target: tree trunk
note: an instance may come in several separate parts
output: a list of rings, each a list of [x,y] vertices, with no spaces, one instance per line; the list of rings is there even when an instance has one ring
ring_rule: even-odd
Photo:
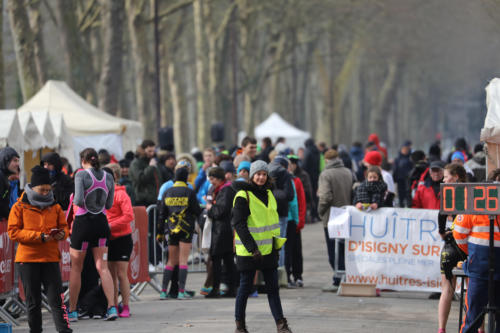
[[[281,72],[277,71],[271,76],[270,89],[270,107],[267,112],[264,116],[265,117],[274,112],[282,114],[283,107],[282,102],[280,98],[281,88]],[[278,67],[282,63],[284,50],[285,49],[286,37],[285,33],[280,33],[278,39],[276,43],[274,56],[272,58],[272,63]],[[291,110],[287,110],[288,113]],[[289,118],[288,116],[284,118]]]
[[[377,103],[372,113],[372,117],[370,123],[372,126],[371,131],[377,133],[382,141],[387,139],[387,118],[390,104],[393,100],[396,85],[398,81],[399,69],[399,65],[397,59],[392,59],[388,65],[387,74],[384,83],[381,87]]]
[[[128,23],[134,63],[135,80],[135,91],[139,121],[143,124],[144,128],[145,137],[150,138],[155,138],[155,127],[152,123],[151,116],[152,111],[150,102],[153,98],[150,71],[148,65],[150,56],[148,48],[147,40],[146,23],[144,17],[145,13],[145,0],[127,0],[126,4],[128,16]]]
[[[34,42],[33,44],[34,54],[34,58],[38,79],[38,86],[42,87],[47,79],[47,63],[45,57],[45,50],[43,36],[43,23],[42,18],[40,12],[40,7],[41,1],[36,0],[34,1],[28,1],[28,10],[30,21],[30,26],[33,33]]]
[[[217,38],[213,23],[212,10],[212,5],[213,1],[204,1],[203,4],[204,22],[205,32],[208,43],[208,48],[207,52],[208,56],[208,89],[206,97],[206,103],[207,107],[205,110],[206,114],[206,118],[213,121],[222,119],[216,119],[217,78],[217,68],[216,64],[217,54]],[[206,126],[210,125],[208,122]]]
[[[5,95],[4,66],[3,45],[4,41],[3,28],[3,1],[0,1],[0,13],[2,13],[0,16],[0,109],[5,109],[6,101]]]
[[[345,138],[343,136],[343,123],[342,119],[343,113],[343,108],[346,97],[348,94],[348,89],[353,76],[353,72],[357,67],[360,59],[360,55],[362,50],[361,41],[357,38],[352,44],[351,48],[344,61],[340,72],[335,79],[333,90],[333,121],[334,131],[333,139],[335,143],[341,143]]]
[[[15,0],[8,0],[8,10],[10,22],[14,43],[19,80],[24,101],[26,101],[38,91],[38,80],[34,58],[33,40],[34,38],[33,33],[29,25],[29,21],[23,1]]]
[[[65,56],[67,78],[69,82],[70,87],[82,96],[94,95],[92,87],[94,87],[94,72],[92,64],[92,58],[88,48],[84,45],[78,25],[78,21],[76,13],[76,1],[57,0],[56,5],[56,11],[59,25],[58,29],[61,34],[61,41]]]
[[[175,64],[171,61],[168,66],[168,80],[171,98],[173,114],[173,126],[174,138],[175,150],[178,154],[183,151],[182,146],[182,142],[185,137],[182,130],[182,123],[183,113],[181,108],[180,97],[178,86],[176,79],[175,68]]]
[[[120,94],[122,71],[123,47],[123,38],[124,4],[124,0],[115,0],[111,1],[105,0],[101,0],[102,12],[102,34],[104,37],[103,64],[99,84],[99,108],[113,115],[117,115]]]
[[[204,76],[203,51],[202,18],[202,0],[194,0],[193,5],[194,30],[195,44],[196,68],[196,85],[197,91],[196,95],[197,105],[197,130],[198,136],[197,138],[198,148],[203,149],[207,143],[208,135],[207,127],[209,126],[205,107],[205,91]]]

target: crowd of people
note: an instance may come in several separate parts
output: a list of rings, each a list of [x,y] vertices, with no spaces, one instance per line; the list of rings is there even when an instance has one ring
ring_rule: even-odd
[[[236,332],[247,332],[245,314],[248,297],[258,296],[258,282],[263,279],[271,311],[279,332],[291,332],[281,306],[279,287],[281,279],[291,289],[304,287],[301,232],[307,223],[322,222],[329,262],[333,271],[332,280],[322,290],[337,291],[345,268],[344,242],[339,241],[337,262],[335,240],[329,238],[327,227],[331,207],[352,205],[361,210],[373,210],[383,207],[403,207],[439,209],[441,183],[486,181],[486,157],[481,144],[476,145],[472,155],[465,140],[459,138],[449,156],[442,157],[439,141],[433,144],[427,153],[413,149],[410,140],[403,143],[396,158],[392,160],[376,134],[371,134],[365,144],[354,143],[350,149],[342,145],[329,146],[309,139],[296,151],[288,147],[283,137],[274,143],[267,137],[259,143],[253,137],[244,137],[240,146],[227,149],[223,146],[192,150],[190,154],[177,154],[157,147],[154,141],[144,140],[135,153],[129,152],[120,162],[106,151],[87,148],[80,153],[81,167],[73,173],[70,165],[56,153],[43,155],[40,166],[32,168],[31,182],[19,189],[19,155],[11,148],[0,149],[0,218],[8,220],[8,235],[19,244],[15,259],[25,291],[30,330],[41,333],[41,284],[45,289],[57,330],[71,333],[69,322],[88,317],[101,317],[107,320],[130,316],[129,300],[130,294],[127,269],[132,247],[130,222],[134,219],[132,207],[157,205],[158,218],[149,217],[149,228],[158,230],[150,239],[150,264],[156,266],[154,251],[166,251],[167,262],[163,264],[163,279],[160,299],[190,299],[195,293],[187,289],[188,263],[194,235],[204,236],[207,275],[199,293],[208,298],[235,297]],[[445,332],[455,282],[450,269],[465,258],[463,236],[458,242],[453,239],[453,217],[439,216],[439,231],[445,242],[442,258],[442,291],[439,306],[439,330]],[[60,296],[62,288],[58,263],[60,258],[57,242],[70,237],[71,272],[69,286],[69,304],[63,304]]]

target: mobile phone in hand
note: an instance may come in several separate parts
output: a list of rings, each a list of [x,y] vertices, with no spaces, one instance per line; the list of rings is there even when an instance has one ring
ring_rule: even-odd
[[[61,230],[62,229],[53,228],[55,229],[51,229],[50,232],[50,236],[53,237],[58,234]]]

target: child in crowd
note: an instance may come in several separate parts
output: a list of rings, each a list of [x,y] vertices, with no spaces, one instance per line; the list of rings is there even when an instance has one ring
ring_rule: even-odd
[[[380,168],[376,166],[372,166],[368,168],[365,181],[362,182],[356,190],[355,193],[353,203],[355,207],[361,210],[364,208],[369,208],[374,210],[382,206],[387,190],[387,184],[383,181]]]

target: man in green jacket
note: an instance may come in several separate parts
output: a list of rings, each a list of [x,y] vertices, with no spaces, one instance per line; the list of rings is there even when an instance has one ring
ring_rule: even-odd
[[[135,194],[135,201],[136,205],[148,206],[152,204],[155,204],[162,181],[159,171],[157,167],[157,162],[155,156],[155,143],[151,140],[144,140],[138,149],[137,156],[132,162],[129,169],[129,177],[133,186]]]

